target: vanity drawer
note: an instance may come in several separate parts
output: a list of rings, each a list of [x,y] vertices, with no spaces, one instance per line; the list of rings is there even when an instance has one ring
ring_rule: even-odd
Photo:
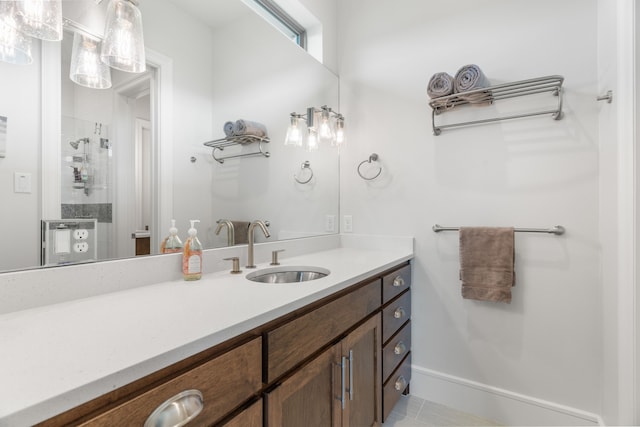
[[[405,265],[405,266],[388,274],[383,277],[383,296],[382,294],[383,304],[385,304],[399,294],[403,292],[411,286],[411,265]]]
[[[262,386],[261,377],[261,358],[262,338],[257,338],[190,370],[183,374],[95,417],[82,424],[84,426],[118,426],[131,425],[142,426],[155,410],[169,400],[189,391],[201,392],[201,401],[197,394],[192,393],[190,399],[191,404],[182,406],[198,407],[197,402],[202,401],[202,411],[194,418],[193,423],[197,425],[208,425],[215,422],[259,392]],[[173,407],[168,404],[168,411]]]
[[[223,427],[263,427],[263,403],[262,398],[236,416],[232,418],[229,422],[223,424]]]
[[[411,292],[407,291],[383,309],[383,317],[382,342],[386,343],[407,320],[409,320],[411,316]]]
[[[269,383],[288,371],[339,336],[370,314],[379,309],[381,300],[381,281],[377,279],[343,296],[266,333],[267,355],[268,365],[266,382]]]
[[[383,421],[387,419],[388,416],[399,399],[410,383],[411,375],[411,353],[409,353],[398,369],[393,373],[388,381],[383,388]]]
[[[383,381],[386,381],[389,376],[397,367],[411,349],[411,322],[409,322],[386,344],[383,350]]]

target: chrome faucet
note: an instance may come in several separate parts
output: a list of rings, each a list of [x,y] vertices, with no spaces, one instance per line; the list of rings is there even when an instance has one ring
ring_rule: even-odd
[[[223,226],[227,226],[227,243],[229,247],[235,245],[235,232],[233,223],[229,220],[225,219],[220,219],[216,222],[218,225],[214,233],[218,236]]]
[[[247,263],[246,268],[257,268],[254,264],[254,230],[257,225],[260,228],[266,237],[269,239],[270,235],[266,227],[269,227],[269,221],[256,220],[251,223],[248,228],[248,259]]]

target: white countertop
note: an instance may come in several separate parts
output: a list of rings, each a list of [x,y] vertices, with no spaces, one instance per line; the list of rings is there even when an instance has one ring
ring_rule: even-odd
[[[278,317],[412,258],[413,252],[410,245],[394,245],[389,249],[364,249],[362,245],[332,249],[310,254],[289,257],[281,253],[281,266],[318,266],[330,270],[330,276],[301,284],[262,284],[249,281],[244,277],[254,270],[244,269],[242,275],[231,275],[228,271],[205,274],[200,281],[190,282],[176,280],[4,314],[0,318],[0,426],[14,426],[29,425],[46,419],[263,324]],[[261,263],[257,269],[269,267],[268,263]]]

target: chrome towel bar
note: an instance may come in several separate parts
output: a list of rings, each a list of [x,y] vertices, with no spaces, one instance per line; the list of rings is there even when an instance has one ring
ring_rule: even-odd
[[[514,228],[514,232],[522,232],[543,233],[547,233],[551,234],[560,235],[564,234],[566,230],[563,226],[557,225],[550,228],[543,229],[539,228]],[[432,228],[433,232],[448,231],[458,231],[461,227],[446,227],[435,224]]]

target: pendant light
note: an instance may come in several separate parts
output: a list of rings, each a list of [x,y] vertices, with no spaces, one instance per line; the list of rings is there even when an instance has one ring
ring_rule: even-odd
[[[100,42],[89,36],[76,31],[74,34],[72,51],[70,72],[69,76],[72,81],[82,86],[95,89],[107,89],[112,86],[110,68],[100,60]]]
[[[141,14],[134,0],[110,0],[108,7],[104,33],[105,37],[102,43],[101,60],[110,67],[131,73],[140,73],[146,71],[146,63],[144,47],[142,21]]]
[[[21,0],[15,1],[16,9],[16,15],[20,29],[25,35],[48,41],[58,41],[62,40],[62,9],[61,0]]]
[[[17,29],[17,23],[15,19],[15,2],[11,1],[0,1],[0,61],[21,65],[31,64],[33,60],[31,53],[31,38],[26,36]]]

